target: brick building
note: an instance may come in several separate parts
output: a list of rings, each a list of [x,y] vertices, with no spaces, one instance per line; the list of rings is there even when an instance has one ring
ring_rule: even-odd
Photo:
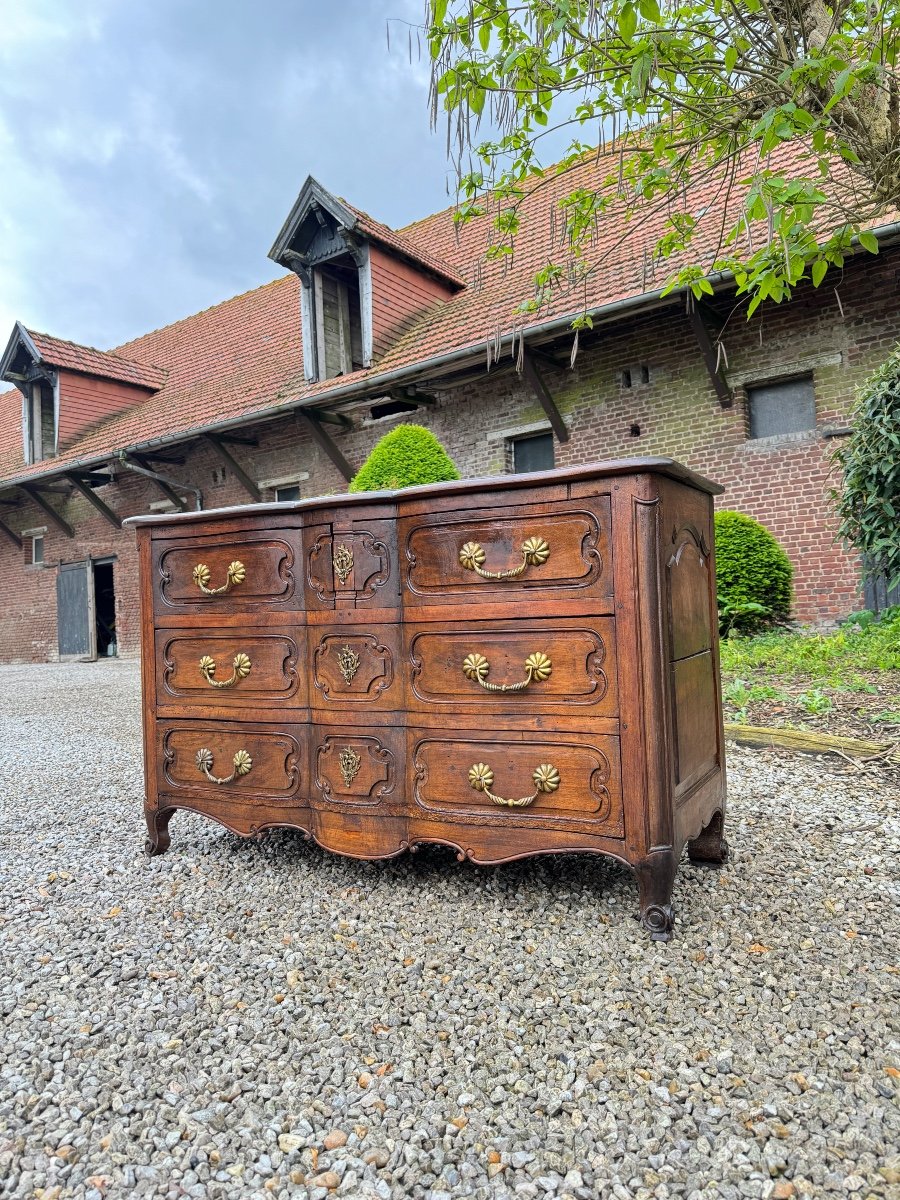
[[[661,230],[653,221],[631,231],[612,220],[597,230],[587,279],[569,278],[524,326],[515,312],[538,265],[561,254],[551,210],[561,194],[607,168],[593,160],[579,169],[582,178],[551,180],[527,197],[528,215],[512,261],[485,261],[490,235],[486,218],[457,229],[449,209],[395,233],[308,179],[270,254],[289,273],[271,283],[106,353],[16,327],[0,363],[0,376],[14,387],[0,396],[0,564],[8,598],[0,618],[0,661],[44,661],[69,656],[138,653],[137,572],[132,534],[120,528],[125,517],[154,510],[206,508],[340,492],[379,436],[404,419],[429,426],[444,443],[464,476],[479,476],[637,454],[670,455],[727,486],[721,503],[761,519],[784,545],[796,568],[795,616],[804,622],[829,622],[859,606],[859,563],[835,543],[829,491],[837,482],[829,462],[835,438],[844,434],[854,389],[900,339],[898,224],[879,229],[882,254],[851,259],[836,286],[800,289],[790,304],[763,307],[748,323],[724,279],[707,305],[659,294],[672,263],[657,266],[650,252]],[[586,308],[593,318],[572,359],[572,317]]]

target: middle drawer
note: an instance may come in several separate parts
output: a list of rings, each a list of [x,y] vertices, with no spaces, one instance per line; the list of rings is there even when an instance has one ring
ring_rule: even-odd
[[[263,707],[275,710],[302,708],[308,704],[307,675],[303,659],[305,655],[304,630],[278,627],[268,629],[248,627],[227,628],[211,626],[203,629],[161,629],[156,632],[157,701],[160,707],[185,706],[207,710],[211,708],[236,709]]]
[[[309,626],[310,704],[318,712],[406,711],[417,714],[482,713],[528,718],[537,715],[575,716],[586,711],[597,717],[617,718],[618,704],[614,617],[593,616],[584,618],[554,618],[466,621],[441,620],[397,626],[356,623],[351,626]]]
[[[614,618],[598,616],[582,618],[542,618],[530,620],[438,621],[408,626],[404,632],[409,683],[408,708],[421,714],[427,711],[490,712],[500,715],[529,717],[540,714],[571,715],[588,711],[594,716],[617,717],[618,707]]]

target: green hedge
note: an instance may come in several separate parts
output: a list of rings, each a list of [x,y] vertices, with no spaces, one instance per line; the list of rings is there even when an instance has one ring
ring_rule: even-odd
[[[767,529],[749,516],[731,511],[722,511],[715,514],[716,564],[720,622],[723,632],[750,632],[788,617],[791,604],[793,568],[785,552]]]
[[[890,588],[900,583],[900,501],[900,347],[896,347],[883,365],[861,386],[852,414],[852,435],[836,450],[835,459],[843,471],[843,485],[837,496],[840,535],[860,552],[872,573],[884,572]]]
[[[401,488],[459,479],[459,472],[437,438],[426,428],[413,424],[402,424],[381,438],[349,485],[349,492],[362,492]]]

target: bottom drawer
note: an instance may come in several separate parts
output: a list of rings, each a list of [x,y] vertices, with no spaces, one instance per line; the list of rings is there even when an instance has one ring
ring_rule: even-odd
[[[160,768],[160,790],[170,794],[213,792],[222,797],[240,798],[250,802],[257,797],[269,803],[296,804],[308,786],[307,745],[305,725],[266,726],[257,724],[184,720],[158,723],[157,740]]]
[[[433,731],[409,731],[414,803],[420,815],[511,824],[575,828],[610,837],[624,837],[619,738],[607,736],[511,731],[489,735],[435,736]]]

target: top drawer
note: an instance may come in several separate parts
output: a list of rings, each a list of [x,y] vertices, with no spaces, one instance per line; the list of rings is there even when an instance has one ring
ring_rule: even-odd
[[[259,531],[223,531],[194,534],[189,538],[156,539],[152,542],[154,611],[159,615],[183,613],[242,613],[283,609],[294,603],[297,586],[295,571],[299,556],[300,532],[293,528]]]
[[[610,500],[607,494],[585,500],[562,500],[551,503],[462,510],[405,517],[400,522],[401,569],[407,605],[471,601],[498,602],[508,597],[542,599],[589,598],[594,611],[612,611],[613,591],[610,533]]]

